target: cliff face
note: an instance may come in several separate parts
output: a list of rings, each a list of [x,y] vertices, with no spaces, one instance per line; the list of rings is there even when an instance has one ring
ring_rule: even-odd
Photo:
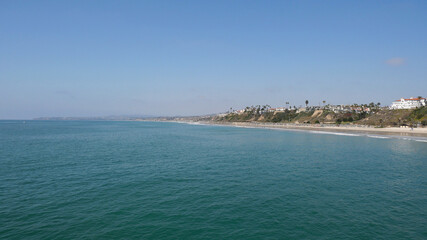
[[[427,107],[422,107],[422,108],[407,110],[378,110],[374,112],[355,112],[335,113],[331,111],[325,110],[306,111],[297,113],[296,111],[272,112],[257,113],[252,111],[244,112],[239,114],[233,113],[228,114],[222,117],[216,117],[212,119],[215,121],[240,122],[250,122],[255,121],[259,122],[290,123],[305,123],[312,124],[319,123],[354,124],[384,126],[414,125],[416,124],[427,125]]]

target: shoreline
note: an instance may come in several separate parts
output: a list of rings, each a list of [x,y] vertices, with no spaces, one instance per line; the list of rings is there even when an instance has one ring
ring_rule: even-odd
[[[366,126],[353,126],[349,125],[343,126],[317,125],[299,124],[277,123],[270,123],[248,122],[226,122],[204,121],[172,121],[181,123],[198,124],[214,125],[225,126],[244,127],[253,128],[275,129],[290,130],[313,131],[339,133],[349,133],[369,135],[371,134],[376,135],[381,135],[401,137],[416,137],[427,138],[427,128],[415,128],[412,130],[409,128],[396,128],[392,127],[384,128],[378,128]]]

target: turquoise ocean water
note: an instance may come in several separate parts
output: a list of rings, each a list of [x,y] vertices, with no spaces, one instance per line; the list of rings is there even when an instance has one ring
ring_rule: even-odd
[[[34,121],[0,121],[0,239],[427,239],[427,143],[400,139],[382,139],[363,136],[343,136],[303,132],[148,122]]]

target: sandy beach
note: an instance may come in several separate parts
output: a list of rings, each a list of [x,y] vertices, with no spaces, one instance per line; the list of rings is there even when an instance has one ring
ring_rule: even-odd
[[[336,126],[332,125],[310,124],[297,124],[275,123],[244,122],[224,122],[207,121],[203,122],[197,122],[202,124],[217,125],[221,125],[241,127],[265,128],[292,129],[298,130],[317,131],[331,132],[350,133],[358,133],[380,135],[402,136],[421,137],[427,137],[427,128],[401,128],[393,127],[379,128],[367,126],[344,125]]]

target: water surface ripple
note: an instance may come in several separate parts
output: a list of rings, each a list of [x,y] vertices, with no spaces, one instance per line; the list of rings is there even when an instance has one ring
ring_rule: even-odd
[[[46,121],[0,121],[0,239],[274,239],[427,239],[427,143],[397,139],[383,139],[298,132],[211,126],[202,126],[173,123],[132,122]]]

